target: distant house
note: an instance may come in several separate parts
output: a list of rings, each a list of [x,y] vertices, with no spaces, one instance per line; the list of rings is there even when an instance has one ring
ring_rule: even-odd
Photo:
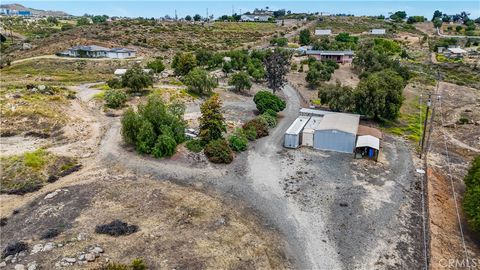
[[[257,21],[262,22],[268,22],[271,17],[272,17],[271,15],[261,14],[253,14],[249,15],[246,14],[242,15],[241,16],[241,21],[248,22],[253,22]]]
[[[446,57],[451,58],[463,58],[467,53],[467,51],[463,49],[462,50],[459,46],[453,45],[447,48],[443,47],[438,47],[437,49],[437,53],[441,53],[442,54]]]
[[[340,51],[331,51],[311,50],[307,50],[305,54],[308,56],[310,56],[322,61],[329,60],[336,61],[334,62],[341,63],[349,63],[353,62],[354,52],[350,50]]]
[[[74,57],[89,58],[108,58],[121,59],[135,57],[136,53],[134,50],[126,48],[113,48],[111,49],[95,45],[91,45],[87,46],[79,45],[81,46],[76,46],[69,49],[63,52],[59,53],[59,55],[64,56]]]
[[[386,33],[386,29],[372,29],[370,32],[370,34],[375,35],[385,35]]]
[[[328,36],[332,34],[332,33],[331,29],[316,29],[315,32],[315,36]]]
[[[124,75],[127,71],[127,69],[117,69],[114,71],[114,75],[119,76],[120,76]],[[143,72],[148,74],[149,73],[153,72],[152,71],[151,69],[143,69]]]

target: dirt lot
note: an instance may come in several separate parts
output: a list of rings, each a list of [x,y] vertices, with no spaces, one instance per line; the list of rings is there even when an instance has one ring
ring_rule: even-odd
[[[208,195],[193,187],[183,187],[145,175],[136,174],[114,168],[110,170],[99,167],[93,167],[75,176],[75,185],[67,185],[56,191],[54,196],[50,197],[40,194],[25,206],[17,209],[18,213],[9,217],[7,223],[2,229],[2,245],[15,240],[26,241],[31,246],[25,257],[16,257],[16,263],[26,264],[35,262],[44,269],[53,269],[63,265],[67,258],[76,258],[75,268],[92,268],[109,260],[117,262],[128,263],[140,256],[151,269],[175,268],[180,269],[245,269],[249,268],[274,269],[284,269],[290,267],[282,250],[283,243],[275,232],[264,228],[256,217],[238,205],[227,205],[214,195]],[[139,226],[139,231],[131,235],[115,237],[97,234],[94,230],[96,225],[108,223],[117,219]],[[104,250],[94,262],[87,262],[82,258],[93,246],[99,246]],[[40,240],[41,236],[48,230],[54,228],[61,233],[52,239]],[[39,245],[44,245],[53,241],[54,250],[36,252],[31,248]]]

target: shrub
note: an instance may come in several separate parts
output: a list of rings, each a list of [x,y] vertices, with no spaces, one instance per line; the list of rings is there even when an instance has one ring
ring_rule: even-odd
[[[269,114],[265,113],[258,117],[267,124],[268,128],[272,128],[276,127],[277,123],[277,118]]]
[[[149,121],[145,120],[143,120],[143,121],[138,132],[136,140],[137,141],[136,146],[137,151],[141,153],[150,153],[155,143],[156,137],[153,127],[153,126]]]
[[[188,90],[195,93],[202,95],[206,94],[210,94],[214,88],[218,85],[214,77],[209,75],[206,70],[199,68],[194,68],[185,76],[184,83],[188,86]]]
[[[127,99],[127,96],[125,92],[121,90],[115,89],[110,89],[112,90],[107,90],[104,97],[106,106],[110,108],[118,108],[122,106]]]
[[[248,140],[250,141],[254,141],[257,137],[257,135],[256,130],[254,126],[248,126],[243,128],[243,132]]]
[[[148,268],[145,264],[142,259],[136,258],[138,259],[134,259],[130,265],[123,264],[111,262],[106,265],[102,266],[96,269],[99,270],[145,270]]]
[[[186,142],[186,148],[192,152],[197,153],[201,152],[203,150],[204,146],[203,142],[201,140],[195,139],[194,140],[190,140]]]
[[[267,123],[263,120],[259,118],[254,118],[256,119],[253,119],[244,124],[243,129],[246,130],[253,128],[255,130],[257,139],[263,137],[268,136],[269,132],[268,133],[268,128]]]
[[[134,233],[138,231],[138,226],[134,225],[130,225],[127,223],[123,222],[120,220],[115,220],[107,224],[99,225],[98,224],[95,228],[95,232],[99,234],[107,234],[111,236],[115,236],[128,235]]]
[[[478,155],[473,161],[471,166],[467,174],[464,179],[466,187],[466,191],[464,197],[463,206],[467,219],[469,225],[472,230],[480,233],[480,155]]]
[[[249,90],[252,86],[252,84],[248,75],[246,72],[240,71],[242,72],[240,72],[233,74],[229,81],[229,85],[234,86],[234,90],[237,92],[242,92],[245,90]]]
[[[244,151],[247,149],[248,145],[248,140],[244,134],[242,133],[244,132],[238,132],[235,134],[230,135],[228,139],[229,143],[231,149],[237,152]]]
[[[135,144],[136,142],[137,133],[139,129],[139,125],[141,122],[140,117],[134,112],[132,108],[130,108],[125,111],[121,121],[122,125],[122,128],[121,133],[124,140],[127,144]]]
[[[227,164],[232,162],[233,160],[233,152],[231,148],[229,146],[226,140],[222,139],[216,139],[218,140],[213,140],[208,143],[205,148],[204,151],[205,154],[210,161],[214,163],[225,163]]]
[[[112,78],[114,79],[111,79],[106,82],[108,86],[112,89],[115,89],[122,88],[122,81],[116,78]]]
[[[259,91],[254,97],[254,101],[258,110],[262,113],[263,113],[268,109],[278,112],[284,110],[286,106],[286,103],[277,96],[274,94],[267,91]]]
[[[55,237],[59,235],[60,233],[60,231],[56,228],[50,228],[41,235],[40,239],[44,240],[46,239],[50,239]]]
[[[14,255],[22,251],[26,251],[28,248],[28,244],[24,242],[18,241],[13,241],[15,242],[8,243],[2,252],[2,258],[5,258],[11,255]]]
[[[156,73],[161,73],[165,68],[164,63],[163,65],[162,59],[158,57],[158,58],[155,59],[147,63],[146,67]]]
[[[199,136],[204,142],[208,142],[212,140],[223,138],[223,132],[226,132],[226,126],[225,119],[222,113],[221,101],[217,93],[203,103],[200,108],[202,115],[200,119],[200,132]]]
[[[277,118],[278,116],[277,112],[271,109],[267,109],[263,114],[266,114],[271,116]]]
[[[157,158],[168,156],[172,156],[175,152],[176,146],[176,141],[169,135],[162,135],[158,136],[157,140],[152,150],[152,155]]]

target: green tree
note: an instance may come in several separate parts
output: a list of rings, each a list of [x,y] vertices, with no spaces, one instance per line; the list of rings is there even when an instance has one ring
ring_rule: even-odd
[[[224,62],[222,66],[222,71],[226,74],[231,73],[232,69],[232,66],[230,62],[228,61],[226,62]]]
[[[175,140],[169,135],[159,135],[157,139],[155,144],[152,150],[152,155],[157,158],[159,158],[168,156],[172,156],[175,152],[175,151],[177,144]]]
[[[158,74],[164,71],[165,67],[164,65],[161,57],[158,57],[153,60],[147,63],[146,67],[149,69],[152,69],[152,71]]]
[[[397,118],[404,99],[402,94],[405,86],[405,83],[402,77],[398,75],[395,71],[389,69],[370,74],[366,79],[361,80],[354,94],[355,100],[356,112],[370,118],[382,120],[393,120]]]
[[[195,56],[197,63],[198,66],[204,66],[208,65],[209,61],[213,58],[213,54],[214,55],[212,51],[201,48],[200,48],[195,51]]]
[[[405,11],[398,11],[396,12],[390,16],[391,19],[395,21],[401,21],[405,19],[406,19],[407,15]]]
[[[214,94],[207,100],[202,104],[200,108],[202,115],[200,119],[200,131],[199,135],[202,140],[207,143],[213,140],[219,139],[223,138],[223,132],[226,132],[226,124],[225,119],[222,113],[221,108],[222,104],[218,94]]]
[[[268,91],[263,90],[256,93],[254,97],[254,102],[256,105],[257,110],[262,114],[268,110],[272,110],[276,112],[279,112],[285,109],[286,105],[285,101],[284,101],[274,94]]]
[[[90,23],[89,19],[85,17],[79,17],[81,18],[77,19],[77,26],[89,25]]]
[[[439,18],[435,18],[433,22],[434,27],[439,28],[441,27],[443,23],[441,19]]]
[[[136,139],[136,148],[139,153],[143,153],[147,154],[150,153],[154,145],[155,145],[156,137],[153,126],[150,122],[145,119],[143,119],[143,120],[138,131]]]
[[[195,20],[193,21],[199,21],[203,18],[198,14],[194,15],[193,19]]]
[[[52,16],[50,16],[47,18],[47,22],[53,24],[57,25],[59,22],[57,18]]]
[[[190,53],[177,53],[174,57],[171,65],[174,70],[176,75],[184,76],[190,72],[193,68],[195,68],[197,62],[195,57],[196,56]]]
[[[127,96],[125,92],[121,90],[115,89],[110,89],[105,92],[104,101],[105,99],[105,105],[110,108],[114,108],[115,109],[121,107],[127,99]]]
[[[240,72],[233,74],[229,81],[229,85],[234,86],[234,90],[237,92],[242,92],[245,90],[249,90],[252,86],[252,84],[248,74],[246,72],[240,71]]]
[[[209,75],[207,71],[203,69],[199,68],[195,68],[189,72],[185,77],[184,82],[187,86],[189,91],[194,92],[198,94],[210,94],[214,88],[218,85],[215,78]]]
[[[221,138],[219,139],[213,140],[208,143],[205,148],[204,151],[205,154],[210,161],[214,163],[225,163],[227,164],[232,162],[233,160],[233,152],[228,143],[225,139]]]
[[[303,29],[305,30],[301,30],[299,36],[299,41],[300,45],[304,46],[305,45],[309,45],[311,41],[311,35],[309,29]]]
[[[124,113],[121,121],[122,127],[121,132],[123,139],[127,144],[134,145],[136,144],[136,140],[138,131],[140,127],[141,120],[139,116],[134,112],[132,108],[128,108]]]
[[[443,13],[441,11],[437,10],[436,9],[434,13],[431,21],[433,22],[436,18],[440,18],[441,19],[443,15]]]
[[[338,80],[336,85],[326,84],[324,83],[320,85],[318,95],[321,103],[328,106],[332,111],[345,112],[355,111],[354,100],[354,89],[350,87],[346,86],[342,86]]]
[[[136,64],[132,67],[132,68],[128,69],[124,75],[122,75],[122,83],[123,87],[126,87],[130,89],[134,92],[138,92],[144,88],[148,87],[153,86],[153,80],[149,73],[144,72],[140,65]]]

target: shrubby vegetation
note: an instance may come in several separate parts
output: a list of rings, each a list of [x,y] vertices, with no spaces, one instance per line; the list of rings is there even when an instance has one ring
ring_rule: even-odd
[[[144,270],[148,269],[142,259],[134,259],[130,265],[129,265],[118,263],[111,262],[106,265],[96,268],[96,270]]]
[[[115,109],[121,107],[127,99],[127,95],[123,90],[115,89],[109,89],[111,90],[106,90],[104,98],[105,102],[105,105],[110,108],[114,108]]]
[[[205,145],[204,144],[201,140],[195,139],[191,139],[193,140],[188,140],[186,143],[186,148],[192,152],[197,153],[201,152],[204,148]]]
[[[201,95],[208,95],[212,93],[212,91],[218,84],[215,78],[209,75],[207,71],[201,68],[197,67],[193,69],[185,76],[184,81],[185,85],[187,85],[189,91]]]
[[[213,140],[212,140],[205,146],[204,152],[207,157],[211,162],[216,163],[225,163],[227,164],[232,162],[234,157],[233,152],[228,143],[225,139],[221,138]]]
[[[184,133],[186,125],[183,119],[183,110],[174,110],[180,113],[174,113],[171,107],[175,107],[179,104],[166,105],[160,96],[156,95],[151,95],[146,104],[139,105],[137,113],[130,108],[124,114],[122,120],[122,135],[124,140],[127,144],[134,145],[138,152],[146,154],[151,154],[157,158],[161,157],[170,156],[174,154],[177,145],[185,140]]]
[[[243,125],[243,129],[247,131],[254,130],[256,135],[256,139],[268,136],[269,132],[268,129],[268,123],[260,118],[259,119],[258,117],[251,120],[250,120]]]
[[[235,91],[238,92],[244,92],[245,90],[249,90],[252,86],[252,84],[248,74],[245,72],[241,71],[232,75],[229,81],[229,85],[233,86]]]
[[[128,69],[124,75],[122,77],[122,86],[130,89],[134,92],[138,92],[147,87],[153,86],[153,79],[150,74],[144,72],[140,65],[136,64],[132,67],[132,68]]]
[[[256,105],[257,109],[262,114],[268,110],[276,112],[279,112],[285,109],[286,105],[285,101],[284,101],[277,96],[276,95],[264,90],[265,91],[260,91],[255,94],[254,98],[254,102]]]
[[[223,137],[223,133],[226,132],[226,124],[225,119],[221,111],[221,101],[218,95],[214,94],[207,100],[202,104],[200,108],[202,115],[200,119],[200,131],[199,135],[203,142],[207,143],[213,140],[222,139]]]
[[[174,57],[172,61],[171,67],[174,69],[176,75],[186,76],[184,75],[186,75],[192,70],[196,67],[197,63],[195,55],[191,53],[182,53],[178,52]]]
[[[152,69],[153,72],[159,74],[157,73],[162,73],[160,72],[164,71],[165,67],[161,58],[159,57],[158,57],[153,60],[147,63],[146,67],[149,69]]]
[[[230,135],[228,138],[229,144],[231,149],[237,152],[245,151],[248,147],[248,140],[245,134],[244,133],[243,129],[237,129],[234,134]]]
[[[472,162],[472,164],[467,174],[464,179],[464,182],[466,186],[466,189],[464,197],[463,206],[470,228],[475,232],[480,233],[480,154]]]
[[[309,58],[308,64],[309,66],[309,70],[306,77],[306,80],[311,88],[315,88],[323,81],[328,81],[331,79],[331,75],[334,73],[335,69],[338,69],[339,65],[335,62],[330,60],[326,61],[317,61],[313,58]]]

